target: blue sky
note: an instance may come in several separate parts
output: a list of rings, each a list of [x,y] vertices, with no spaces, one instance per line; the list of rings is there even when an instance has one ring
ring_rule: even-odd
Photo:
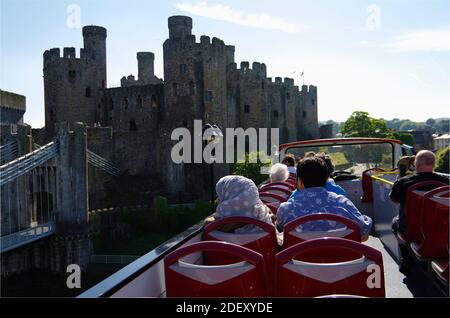
[[[355,110],[365,110],[375,117],[388,119],[400,118],[424,121],[431,117],[450,117],[450,42],[449,19],[450,9],[448,0],[385,0],[381,1],[349,0],[336,1],[332,0],[259,0],[219,1],[175,0],[171,1],[133,0],[123,1],[101,0],[78,1],[48,0],[1,0],[1,65],[0,88],[28,96],[25,120],[34,127],[44,126],[44,106],[42,68],[42,54],[47,48],[76,46],[78,56],[82,41],[81,29],[67,23],[73,17],[70,5],[74,4],[80,8],[80,26],[91,24],[101,25],[108,29],[107,49],[108,59],[108,85],[117,85],[123,75],[137,74],[136,51],[152,51],[156,54],[155,67],[156,75],[163,77],[162,58],[162,44],[168,36],[167,17],[177,14],[188,15],[194,19],[193,34],[215,36],[236,47],[236,61],[266,62],[269,77],[294,77],[298,84],[303,83],[300,74],[304,69],[306,84],[318,85],[319,119],[343,121]]]

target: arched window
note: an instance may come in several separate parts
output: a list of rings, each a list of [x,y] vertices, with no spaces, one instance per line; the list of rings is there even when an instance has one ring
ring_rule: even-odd
[[[152,108],[157,108],[158,106],[157,100],[155,95],[152,95],[151,98],[150,104]]]
[[[143,101],[141,97],[142,96],[138,96],[137,100],[137,104],[138,108],[142,108],[143,106]]]
[[[126,96],[123,100],[122,105],[124,109],[128,109],[128,108],[129,105],[128,100]]]
[[[138,131],[138,126],[137,128],[136,121],[133,119],[131,119],[130,122],[130,126],[129,130],[132,131]]]
[[[87,88],[86,86],[85,95],[88,99],[89,98],[91,97],[91,89],[89,85]]]

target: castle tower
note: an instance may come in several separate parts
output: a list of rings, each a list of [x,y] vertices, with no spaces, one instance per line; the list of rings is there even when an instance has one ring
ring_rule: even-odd
[[[88,55],[92,61],[94,66],[98,72],[97,76],[98,76],[97,80],[99,81],[96,86],[103,88],[107,87],[106,86],[106,78],[107,73],[106,58],[106,43],[107,31],[105,28],[98,26],[85,26],[82,31],[83,35],[84,43],[84,50]]]
[[[154,77],[154,61],[155,57],[154,53],[150,52],[138,52],[137,54],[138,66],[138,80],[141,84],[146,85],[144,84],[149,84],[153,81]]]
[[[45,51],[43,56],[44,62],[43,72],[44,77],[45,114],[46,128],[47,132],[50,137],[54,136],[55,132],[55,124],[59,122],[67,122],[71,123],[80,122],[84,122],[90,127],[96,122],[100,121],[99,106],[101,97],[101,89],[106,88],[106,42],[107,32],[105,28],[97,26],[87,26],[83,28],[84,47],[80,51],[80,57],[76,56],[75,48],[64,48],[62,58],[60,55],[60,49],[56,48]]]

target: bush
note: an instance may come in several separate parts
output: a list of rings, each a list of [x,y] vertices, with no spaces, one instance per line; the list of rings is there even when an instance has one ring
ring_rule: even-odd
[[[446,148],[441,150],[437,152],[436,157],[437,157],[435,169],[438,172],[445,173],[449,174],[449,159],[450,147],[448,147]]]
[[[268,179],[268,174],[261,174],[261,169],[264,167],[270,168],[272,162],[271,161],[264,152],[259,152],[255,153],[245,153],[245,159],[241,160],[236,163],[232,165],[232,174],[237,175],[243,176],[250,179],[254,181],[256,185],[260,184]],[[256,163],[250,163],[256,161]]]
[[[208,203],[197,201],[194,208],[183,206],[170,206],[165,198],[161,197],[156,197],[154,201],[154,205],[156,224],[158,231],[168,231],[175,233],[183,231],[204,219],[214,212],[211,211],[211,205]]]

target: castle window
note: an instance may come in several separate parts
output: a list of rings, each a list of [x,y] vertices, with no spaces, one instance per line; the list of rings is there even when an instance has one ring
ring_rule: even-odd
[[[290,92],[287,92],[286,96],[287,98],[287,100],[291,100],[291,96]]]
[[[134,119],[131,119],[130,122],[130,126],[129,130],[132,131],[138,131],[138,129],[136,123]]]
[[[180,64],[180,74],[186,74],[187,72],[187,65],[185,64]]]
[[[143,106],[143,102],[141,96],[138,96],[137,100],[137,104],[138,108],[142,108]]]
[[[188,127],[188,123],[185,119],[182,123],[183,127],[187,127],[186,128]]]
[[[250,105],[244,105],[244,112],[248,114],[249,112],[250,114]]]
[[[152,108],[156,108],[158,107],[157,100],[155,95],[152,95],[150,103]]]
[[[274,118],[278,118],[279,116],[279,114],[277,110],[276,109],[273,113]]]
[[[68,77],[69,81],[73,83],[75,81],[76,77],[76,71],[74,70],[69,70],[68,75]]]
[[[265,89],[265,83],[266,82],[262,81],[261,88],[264,89]]]
[[[307,112],[305,111],[303,111],[303,118],[306,118],[307,116]]]
[[[178,93],[179,87],[177,83],[173,83],[173,96],[178,96]]]
[[[85,97],[90,98],[91,96],[91,89],[88,85],[88,87],[86,87],[85,93]]]
[[[128,109],[129,106],[128,99],[125,97],[122,102],[122,105],[124,109]]]
[[[212,102],[214,97],[213,91],[209,90],[208,90],[206,91],[205,92],[205,102]]]
[[[312,105],[315,106],[315,101],[316,100],[312,99]]]

